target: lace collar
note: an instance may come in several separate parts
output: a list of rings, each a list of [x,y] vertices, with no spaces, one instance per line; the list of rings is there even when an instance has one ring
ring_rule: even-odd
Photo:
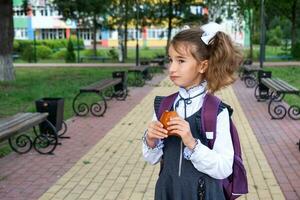
[[[186,99],[187,98],[191,98],[201,93],[205,93],[204,92],[206,89],[207,84],[206,81],[201,82],[199,85],[198,85],[191,88],[187,90],[185,88],[181,87],[179,89],[179,94],[181,97]]]

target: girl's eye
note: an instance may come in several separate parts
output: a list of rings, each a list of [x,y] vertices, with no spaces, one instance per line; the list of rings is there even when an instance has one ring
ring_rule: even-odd
[[[186,61],[182,60],[178,60],[178,63],[184,63]]]
[[[172,63],[172,59],[170,57],[169,59],[169,63]]]

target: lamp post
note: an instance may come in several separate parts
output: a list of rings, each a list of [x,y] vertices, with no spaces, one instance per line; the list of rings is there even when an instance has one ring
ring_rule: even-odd
[[[34,29],[33,32],[34,46],[34,50],[33,48],[34,54],[34,62],[37,63],[37,56],[36,41],[36,29]]]
[[[265,57],[265,26],[264,9],[264,0],[260,0],[261,7],[260,14],[261,25],[260,29],[261,27],[260,34],[260,68],[263,68],[263,64]]]
[[[139,29],[138,25],[139,21],[139,4],[138,0],[136,0],[136,66],[139,66],[140,65],[139,56],[139,40],[138,35]]]

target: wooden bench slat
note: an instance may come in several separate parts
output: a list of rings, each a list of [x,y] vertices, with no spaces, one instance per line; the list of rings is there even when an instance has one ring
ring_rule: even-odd
[[[15,115],[10,117],[6,118],[0,120],[0,132],[5,129],[8,125],[14,123],[26,120],[29,116],[30,118],[30,113],[19,113]]]
[[[34,114],[35,116],[35,113],[19,113],[15,115],[4,119],[0,120],[0,132],[2,131],[8,127],[12,126],[17,123],[22,123],[22,122],[27,120],[33,117]]]
[[[41,119],[45,119],[48,115],[48,113],[21,113],[16,115],[15,115],[11,117],[3,119],[0,123],[0,133],[1,133],[6,130],[16,125],[16,124],[20,124],[26,121],[32,121],[37,120],[41,118]]]
[[[140,66],[138,67],[134,67],[129,69],[128,71],[131,72],[135,72],[140,71],[141,72],[146,70],[150,67],[146,66]]]
[[[300,90],[291,85],[280,79],[277,79],[278,83],[279,81],[281,85],[286,85],[290,88],[288,89],[295,92],[299,92]]]
[[[112,79],[105,79],[98,82],[92,84],[85,87],[80,88],[80,92],[99,92],[104,89],[111,86],[115,85],[122,82],[122,79],[120,78],[116,78]]]
[[[0,138],[0,142],[1,141],[5,140],[13,135],[24,131],[27,130],[27,129],[37,125],[46,120],[48,113],[21,113],[23,114],[18,114],[9,118],[0,121],[5,121],[6,126],[1,124]],[[24,119],[24,120],[15,121],[15,117],[20,118],[18,119],[22,118],[23,115]]]
[[[251,72],[252,71],[261,71],[262,69],[256,66],[250,66],[246,65],[248,66],[243,66],[244,70]]]
[[[262,81],[263,85],[264,84],[271,89],[277,91],[281,91],[285,89],[280,87],[279,87],[273,79],[269,78],[263,78]]]
[[[262,83],[271,89],[277,91],[277,92],[290,93],[299,93],[299,89],[296,88],[292,86],[286,82],[280,79],[264,78],[262,78]]]

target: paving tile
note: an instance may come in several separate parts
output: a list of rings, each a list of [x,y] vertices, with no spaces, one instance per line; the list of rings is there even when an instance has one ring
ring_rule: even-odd
[[[84,180],[86,178],[96,180],[101,179],[98,183],[97,187],[93,187],[92,191],[96,190],[95,193],[89,192],[87,198],[94,199],[153,199],[155,184],[158,176],[159,166],[150,166],[143,161],[141,154],[141,137],[148,121],[152,118],[152,102],[155,95],[165,95],[176,90],[166,79],[159,86],[153,90],[117,124],[84,156],[70,169],[77,174],[70,178],[70,181]],[[248,170],[250,193],[241,199],[285,199],[263,152],[241,107],[232,89],[229,88],[217,94],[223,99],[235,108],[235,115],[234,119],[237,123],[238,130],[243,134],[241,138],[246,166]],[[84,160],[92,160],[93,162],[87,167],[81,167]],[[80,192],[90,191],[86,188]],[[77,167],[78,171],[73,169]],[[96,174],[94,177],[92,173]]]
[[[282,120],[271,120],[267,109],[268,105],[267,102],[257,102],[253,95],[253,89],[246,88],[241,81],[237,81],[233,88],[247,118],[257,139],[257,141],[263,151],[267,161],[270,166],[275,177],[284,195],[286,200],[295,199],[300,199],[300,195],[292,191],[298,191],[299,189],[300,176],[299,171],[300,165],[299,152],[295,144],[300,137],[300,125],[299,120],[292,120],[287,117]]]
[[[20,156],[12,154],[0,160],[0,176],[8,176],[6,183],[14,182],[9,178],[16,172],[24,173],[27,166],[30,174],[17,181],[25,180],[29,187],[33,184],[36,188],[40,180],[43,190],[49,188],[47,192],[37,191],[36,196],[40,193],[40,199],[115,199],[129,200],[153,199],[155,184],[158,177],[159,167],[146,164],[141,155],[141,137],[148,123],[152,117],[154,95],[166,95],[177,89],[167,80],[163,80],[158,87],[135,90],[129,100],[125,102],[111,102],[107,115],[103,118],[88,117],[84,118],[72,118],[68,122],[72,139],[63,141],[64,145],[58,148],[55,156],[41,156],[35,153]],[[240,134],[244,160],[248,175],[250,193],[240,198],[249,200],[260,199],[272,199],[276,200],[287,199],[294,199],[298,197],[299,185],[296,178],[288,174],[299,173],[298,163],[300,159],[296,157],[298,152],[289,150],[285,146],[296,147],[290,143],[298,136],[294,131],[296,125],[287,120],[280,122],[284,124],[272,123],[270,127],[270,119],[262,112],[267,112],[265,103],[251,102],[251,92],[243,87],[242,83],[236,82],[233,88],[230,87],[216,94],[235,109],[233,117]],[[4,199],[17,198],[8,192]],[[249,105],[255,105],[259,103],[258,109],[250,109]],[[0,193],[5,190],[2,181],[0,181]],[[281,131],[293,132],[285,137]],[[9,173],[2,174],[2,169],[6,169]],[[23,168],[15,166],[23,162]],[[44,182],[48,179],[52,178],[49,184]],[[286,123],[290,124],[283,128]],[[24,195],[18,199],[25,198]],[[291,164],[296,167],[291,168]],[[10,191],[8,187],[5,191]],[[29,195],[24,199],[29,199]],[[39,178],[36,174],[43,177]],[[10,170],[9,166],[14,168]]]

